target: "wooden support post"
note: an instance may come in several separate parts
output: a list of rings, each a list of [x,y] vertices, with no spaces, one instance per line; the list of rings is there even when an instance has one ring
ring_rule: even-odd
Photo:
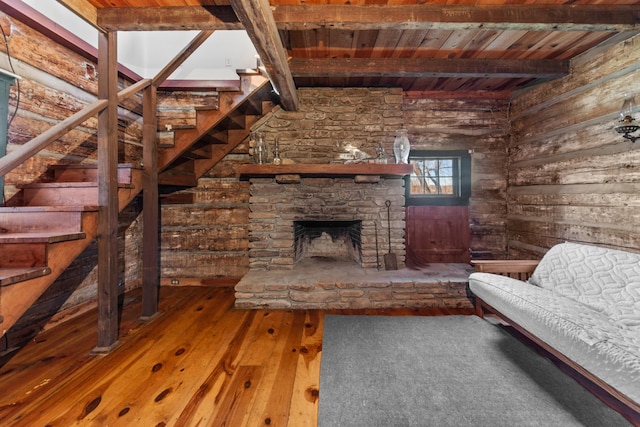
[[[158,308],[159,278],[159,209],[158,186],[157,153],[157,118],[156,109],[157,99],[155,86],[151,85],[143,92],[143,235],[142,314],[143,319],[150,319],[156,315]]]
[[[98,56],[98,92],[99,98],[108,100],[108,106],[98,114],[98,199],[99,209],[98,232],[98,292],[97,296],[98,312],[98,342],[94,352],[106,354],[118,345],[118,291],[118,216],[119,210],[118,187],[118,134],[117,109],[118,105],[117,88],[117,37],[115,32],[99,33]]]

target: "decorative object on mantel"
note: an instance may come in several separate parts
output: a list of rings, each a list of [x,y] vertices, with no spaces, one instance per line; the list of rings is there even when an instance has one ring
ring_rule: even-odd
[[[407,164],[410,150],[410,142],[407,133],[407,129],[399,129],[396,133],[394,144],[394,152],[396,163],[400,163]]]
[[[264,139],[264,134],[260,131],[252,133],[253,139],[253,156],[255,163],[260,164],[266,164],[268,161],[268,147]]]
[[[278,135],[275,135],[274,140],[274,153],[273,164],[275,165],[279,165],[283,162],[282,161],[279,156],[279,139]]]
[[[633,95],[626,95],[619,115],[619,119],[614,127],[615,130],[625,138],[630,140],[633,144],[640,136],[633,136],[632,134],[640,129],[640,125],[636,123],[633,114],[636,108],[635,100]]]
[[[378,142],[377,151],[376,163],[383,164],[387,164],[387,157],[383,146],[381,142]]]

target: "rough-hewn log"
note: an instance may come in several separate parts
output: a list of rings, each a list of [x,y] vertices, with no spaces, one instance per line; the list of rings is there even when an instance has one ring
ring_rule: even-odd
[[[469,59],[401,58],[295,58],[288,62],[294,77],[350,77],[355,76],[378,77],[386,76],[409,77],[486,77],[527,78],[531,77],[540,78],[554,78],[561,77],[569,73],[569,62],[560,60],[489,59]]]
[[[265,66],[268,75],[275,90],[280,94],[282,107],[290,111],[297,111],[299,106],[298,97],[295,84],[289,68],[287,55],[280,38],[268,1],[264,0],[232,0],[231,3],[237,16],[243,24],[249,36]]]
[[[328,5],[278,5],[274,7],[274,17],[280,29],[295,30],[306,30],[326,28],[349,30],[414,29],[444,29],[449,30],[490,29],[539,31],[548,30],[577,31],[613,31],[638,30],[640,23],[640,11],[633,5],[606,6],[594,5],[581,5],[577,8],[570,5],[483,5],[479,6],[467,5],[431,5],[427,4],[413,5]]]
[[[99,8],[97,16],[97,25],[105,30],[114,31],[147,31],[188,30],[240,30],[244,28],[230,6],[181,6],[161,7]]]

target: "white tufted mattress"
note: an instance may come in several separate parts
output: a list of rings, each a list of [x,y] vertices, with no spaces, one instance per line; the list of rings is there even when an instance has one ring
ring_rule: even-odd
[[[469,280],[470,289],[473,293],[504,315],[634,401],[640,403],[640,255],[626,252],[570,243],[563,243],[552,248],[544,256],[528,283],[491,273],[471,273]]]
[[[505,316],[560,352],[634,401],[640,402],[640,340],[637,331],[620,328],[610,321],[605,315],[569,298],[557,295],[550,291],[513,279],[488,273],[472,273],[469,282],[471,291]]]

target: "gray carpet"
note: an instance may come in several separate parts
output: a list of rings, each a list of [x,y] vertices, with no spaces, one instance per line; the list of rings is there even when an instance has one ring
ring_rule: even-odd
[[[319,427],[430,426],[563,426],[630,426],[621,415],[610,409],[547,360],[497,326],[475,316],[416,317],[356,316],[327,315],[325,320],[320,382]]]

